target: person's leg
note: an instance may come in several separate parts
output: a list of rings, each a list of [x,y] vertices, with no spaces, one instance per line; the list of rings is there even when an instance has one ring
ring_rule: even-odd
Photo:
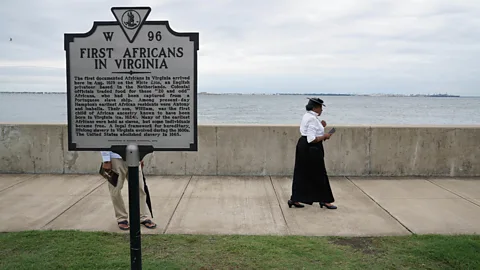
[[[303,176],[304,172],[303,159],[304,145],[303,138],[299,138],[297,142],[295,153],[294,168],[291,191],[291,196],[287,203],[290,209],[292,206],[301,208],[305,206],[299,203],[299,199],[305,196],[304,191],[302,187]]]
[[[115,215],[117,222],[123,222],[128,221],[128,215],[121,192],[126,178],[127,178],[128,171],[125,162],[121,159],[112,159],[112,170],[119,174],[117,186],[115,187],[109,183],[108,183],[111,200],[114,208]],[[120,229],[128,229],[128,223],[123,224],[119,224]]]
[[[335,201],[332,190],[330,184],[328,174],[325,173],[323,176],[324,178],[324,183],[322,187],[322,193],[323,201],[327,206]]]
[[[325,206],[329,209],[337,209],[336,205],[331,204],[335,201],[333,194],[330,184],[328,175],[325,164],[325,160],[323,146],[322,148],[322,153],[318,174],[321,180],[320,181],[320,186],[319,190],[321,199],[320,201],[320,205],[321,207]]]

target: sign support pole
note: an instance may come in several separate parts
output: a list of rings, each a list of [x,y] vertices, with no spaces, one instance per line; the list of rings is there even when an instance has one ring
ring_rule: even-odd
[[[128,191],[129,197],[130,241],[131,263],[131,270],[142,270],[141,247],[141,240],[140,217],[139,192],[139,168],[140,158],[138,145],[130,144],[126,148],[126,160],[128,167]]]
[[[141,238],[140,213],[139,184],[140,184],[139,171],[140,162],[148,153],[154,153],[153,146],[138,145],[134,143],[125,146],[116,145],[111,147],[111,151],[120,154],[127,164],[128,168],[128,185],[129,207],[130,241],[131,269],[134,270],[141,270],[142,268]]]

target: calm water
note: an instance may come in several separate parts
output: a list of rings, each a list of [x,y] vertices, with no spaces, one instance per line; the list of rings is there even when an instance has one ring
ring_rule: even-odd
[[[480,97],[443,98],[411,97],[333,97],[327,96],[322,98],[327,105],[321,117],[331,124],[343,125],[348,124],[357,125],[374,124],[455,125],[480,125]],[[307,101],[306,96],[278,96],[256,95],[198,95],[198,124],[299,124]],[[47,95],[35,94],[0,94],[0,122],[31,123],[67,123],[66,94],[51,94]]]

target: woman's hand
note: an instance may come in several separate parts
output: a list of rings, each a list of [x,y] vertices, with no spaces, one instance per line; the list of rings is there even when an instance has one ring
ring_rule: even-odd
[[[327,124],[323,119],[321,122],[321,123],[324,128]]]
[[[327,133],[322,136],[320,136],[316,137],[316,139],[312,142],[317,143],[318,143],[318,142],[326,140],[330,138],[331,134]]]

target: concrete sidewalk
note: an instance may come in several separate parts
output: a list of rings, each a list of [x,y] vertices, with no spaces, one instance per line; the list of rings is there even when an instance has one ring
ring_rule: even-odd
[[[245,177],[193,176],[183,177],[165,176],[148,176],[147,181],[152,198],[154,220],[159,226],[152,231],[142,226],[142,233],[169,234],[203,234],[298,235],[371,236],[421,234],[480,234],[480,178],[459,179],[447,178],[440,179],[406,178],[370,178],[342,177],[332,178],[331,183],[338,210],[321,209],[318,204],[301,208],[288,208],[287,202],[291,188],[291,177]],[[106,181],[97,175],[27,175],[5,174],[0,176],[0,232],[30,230],[70,230],[123,232],[117,227]],[[128,184],[124,185],[123,195],[128,205]]]

